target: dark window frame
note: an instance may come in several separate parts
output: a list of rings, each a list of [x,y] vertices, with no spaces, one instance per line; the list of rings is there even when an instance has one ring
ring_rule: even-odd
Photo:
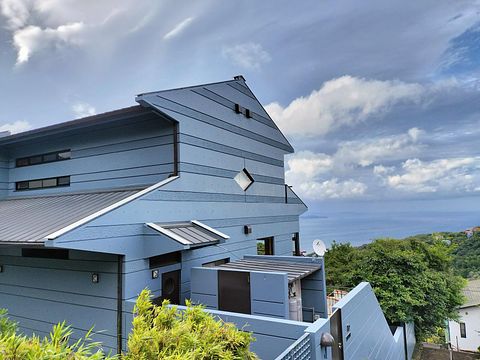
[[[71,159],[71,149],[67,149],[63,150],[46,153],[28,156],[27,157],[17,158],[15,162],[16,167],[23,167],[36,165],[55,162],[69,160]],[[60,155],[65,153],[69,153],[69,156],[63,159]],[[46,160],[50,156],[54,155],[55,159]],[[38,161],[31,160],[39,158]]]
[[[38,179],[33,179],[18,181],[15,184],[15,191],[20,191],[37,190],[53,188],[62,187],[66,187],[71,185],[71,179],[70,175],[65,175],[63,176],[53,177]],[[52,181],[50,180],[55,180],[55,185],[44,185],[44,182]],[[36,182],[41,182],[41,186],[31,186],[31,184]]]
[[[69,260],[69,250],[63,249],[56,249],[34,248],[22,248],[22,257],[32,258],[55,259],[65,260]]]
[[[275,254],[275,250],[274,237],[272,236],[270,237],[261,238],[257,239],[257,243],[259,242],[263,242],[264,246],[264,254],[262,255],[273,255]]]
[[[466,332],[466,324],[463,322],[461,322],[459,323],[460,327],[460,334],[461,338],[465,338],[467,337]]]
[[[293,256],[301,256],[300,243],[300,241],[299,232],[295,232],[292,236],[292,240],[294,248],[293,251]]]
[[[147,260],[149,260],[149,267],[150,269],[154,269],[167,266],[181,263],[182,258],[181,251],[175,251],[177,252],[172,252],[156,256],[151,257]]]

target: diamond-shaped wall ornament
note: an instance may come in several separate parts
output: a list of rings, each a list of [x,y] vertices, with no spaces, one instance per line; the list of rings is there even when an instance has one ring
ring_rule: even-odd
[[[254,179],[248,171],[245,168],[237,174],[234,179],[241,188],[245,191],[254,183]]]

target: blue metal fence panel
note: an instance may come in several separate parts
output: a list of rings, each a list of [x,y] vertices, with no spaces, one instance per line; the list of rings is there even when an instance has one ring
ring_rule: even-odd
[[[302,336],[294,343],[274,360],[306,360],[313,359],[310,334],[306,333]]]

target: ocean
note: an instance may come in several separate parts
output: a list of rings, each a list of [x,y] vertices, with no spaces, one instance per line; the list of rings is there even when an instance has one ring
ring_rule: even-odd
[[[312,252],[312,241],[316,239],[322,239],[328,248],[334,240],[342,243],[349,242],[355,246],[365,244],[377,238],[387,237],[394,238],[402,238],[413,235],[445,231],[458,232],[467,228],[480,225],[480,212],[470,211],[407,211],[383,213],[378,212],[339,212],[326,215],[308,215],[300,217],[300,229],[301,249],[308,252]]]

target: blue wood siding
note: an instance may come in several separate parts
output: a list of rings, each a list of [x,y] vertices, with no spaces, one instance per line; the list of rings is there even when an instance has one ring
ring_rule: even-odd
[[[173,138],[173,125],[157,115],[153,113],[137,121],[127,124],[112,126],[106,129],[83,131],[75,135],[48,137],[36,142],[30,142],[10,147],[2,152],[8,153],[9,160],[6,164],[0,161],[0,190],[6,186],[9,196],[24,195],[31,195],[116,188],[123,187],[143,187],[161,181],[174,171]],[[71,176],[71,183],[69,187],[63,187],[47,189],[23,191],[15,191],[15,183],[18,181],[47,178],[67,175]],[[71,149],[71,159],[63,161],[20,167],[15,167],[15,159],[27,156],[46,153],[66,149]],[[8,168],[6,173],[2,166]],[[4,184],[6,178],[9,184]]]
[[[33,333],[42,336],[46,335],[56,323],[65,321],[73,326],[76,338],[84,335],[94,325],[96,331],[104,331],[94,336],[95,339],[103,342],[106,348],[116,350],[117,278],[117,257],[112,255],[70,251],[70,260],[31,258],[21,257],[21,247],[1,247],[0,252],[0,262],[5,269],[0,275],[0,308],[8,309],[10,319],[19,322],[21,332],[29,335]],[[91,282],[91,273],[99,273],[100,281],[97,285]]]

